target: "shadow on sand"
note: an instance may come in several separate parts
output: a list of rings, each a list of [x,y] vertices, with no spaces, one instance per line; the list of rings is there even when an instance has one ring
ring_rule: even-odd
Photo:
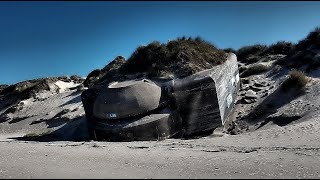
[[[61,105],[58,107],[63,107],[63,106],[71,104],[75,104],[81,102],[81,98],[80,93],[78,92],[73,92],[73,93],[67,96],[68,98],[68,96],[72,96],[76,95],[77,96]],[[80,95],[78,95],[76,94],[78,94]]]
[[[50,131],[42,133],[43,134],[28,134],[22,137],[12,137],[8,139],[12,139],[22,141],[48,142],[61,141],[71,141],[76,142],[85,141],[89,141],[94,140],[90,138],[90,137],[87,126],[87,122],[85,116],[86,115],[70,120],[69,120],[63,125],[59,128],[51,132]],[[194,133],[192,137],[183,137],[183,138],[178,135],[174,136],[168,139],[179,139],[184,140],[197,139],[205,137],[221,137],[221,134],[220,136],[213,133],[213,129],[209,131],[204,132],[196,134],[195,135]],[[48,125],[52,119],[48,120],[41,120],[35,123],[46,122]],[[124,142],[122,141],[115,141],[118,142]]]
[[[300,116],[288,117],[280,116],[271,118],[267,116],[269,116],[277,112],[278,109],[304,94],[303,90],[290,89],[289,91],[285,92],[280,88],[279,88],[273,92],[257,106],[246,116],[242,117],[240,120],[246,121],[249,125],[253,125],[260,122],[258,129],[262,127],[271,121],[275,124],[279,125],[280,126],[284,126],[290,123],[291,122],[301,118]]]
[[[12,139],[24,141],[32,141],[43,142],[64,141],[77,141],[75,142],[82,141],[87,141],[92,140],[89,138],[89,134],[87,128],[86,120],[85,116],[84,116],[69,120],[61,127],[51,132],[45,132],[41,134],[32,134],[26,135],[22,137],[13,137],[9,139]]]

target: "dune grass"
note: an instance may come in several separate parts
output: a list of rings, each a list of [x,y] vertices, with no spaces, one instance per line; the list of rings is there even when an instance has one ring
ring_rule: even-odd
[[[295,88],[293,89],[299,90],[303,89],[306,85],[308,81],[308,79],[304,73],[296,69],[292,69],[289,73],[289,77],[282,83],[281,88],[282,90],[286,92],[287,90]]]

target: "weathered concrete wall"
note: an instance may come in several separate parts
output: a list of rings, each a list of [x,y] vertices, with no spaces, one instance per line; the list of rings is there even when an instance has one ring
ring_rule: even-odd
[[[224,125],[227,118],[234,105],[236,97],[240,87],[240,81],[238,67],[236,54],[230,53],[229,52],[227,60],[224,64],[214,67],[212,71],[210,76],[215,80],[216,85],[217,97],[218,99],[221,118],[222,124]]]
[[[220,116],[219,106],[217,96],[215,84],[213,79],[209,76],[198,77],[197,75],[195,76],[190,76],[187,78],[181,79],[177,79],[173,87],[173,96],[175,97],[178,108],[179,113],[182,119],[184,134],[188,136],[195,133],[212,130],[221,125]]]
[[[195,80],[210,76],[214,80],[216,91],[215,89],[216,95],[211,97],[210,96],[211,100],[207,100],[216,103],[216,99],[218,99],[218,103],[220,114],[220,119],[223,126],[228,118],[228,116],[234,105],[237,94],[240,88],[240,81],[238,68],[237,57],[234,53],[229,53],[227,59],[227,60],[224,64],[218,65],[212,68],[192,75],[183,79],[191,79]],[[178,81],[182,81],[178,79],[172,81],[173,87]],[[213,119],[214,122],[217,119]]]
[[[231,53],[227,56],[227,61],[223,64],[216,66],[212,68],[181,79],[176,79],[171,81],[173,89],[173,94],[177,102],[178,108],[184,123],[185,129],[187,134],[194,132],[204,131],[216,128],[220,125],[224,125],[234,105],[235,100],[240,87],[239,73],[238,70],[237,58],[235,54]]]

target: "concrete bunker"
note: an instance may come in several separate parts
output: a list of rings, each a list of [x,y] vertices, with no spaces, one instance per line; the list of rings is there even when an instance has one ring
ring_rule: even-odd
[[[211,132],[217,127],[225,124],[234,106],[235,100],[240,87],[239,73],[238,69],[237,58],[235,54],[229,53],[227,59],[224,63],[207,70],[196,73],[186,77],[166,80],[156,78],[150,79],[137,79],[121,82],[116,82],[92,87],[83,92],[81,96],[87,119],[89,132],[93,139],[99,140],[118,141],[149,140],[160,140],[172,137],[191,137],[202,133]]]

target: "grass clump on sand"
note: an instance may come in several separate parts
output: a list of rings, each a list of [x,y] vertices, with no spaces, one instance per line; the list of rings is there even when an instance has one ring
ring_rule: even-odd
[[[46,131],[45,131],[41,133],[33,133],[35,132],[29,133],[24,135],[23,138],[35,138],[40,137],[51,134],[52,132],[52,130],[48,130]]]
[[[246,77],[256,74],[261,73],[267,71],[271,69],[271,66],[266,66],[268,65],[262,64],[257,63],[255,64],[250,65],[247,69],[243,70],[243,71],[240,75],[240,77]]]
[[[281,86],[282,90],[286,92],[287,91],[290,89],[295,88],[295,89],[299,90],[303,89],[306,85],[308,81],[308,80],[305,74],[302,72],[298,70],[294,69],[292,69],[289,74],[289,77],[283,82]]]

